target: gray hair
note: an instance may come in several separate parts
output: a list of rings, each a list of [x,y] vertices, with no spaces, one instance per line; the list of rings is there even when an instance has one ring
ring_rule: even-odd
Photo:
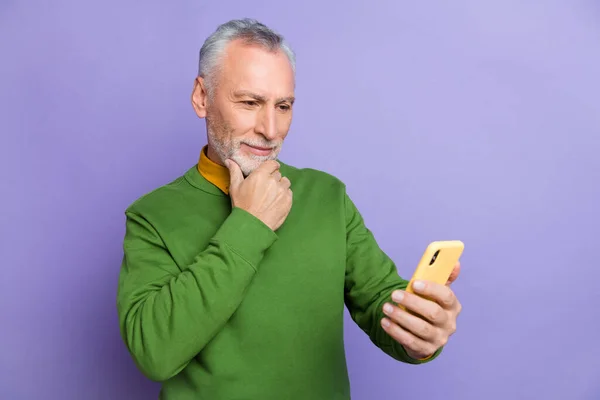
[[[281,50],[285,53],[289,60],[293,71],[295,72],[295,65],[296,61],[294,52],[289,44],[283,36],[254,19],[244,18],[245,19],[232,20],[220,25],[206,40],[201,48],[199,56],[198,75],[204,78],[206,89],[210,95],[212,91],[212,85],[214,77],[214,72],[218,68],[220,59],[226,47],[231,41],[240,40],[249,45],[257,45],[269,51],[273,52]]]

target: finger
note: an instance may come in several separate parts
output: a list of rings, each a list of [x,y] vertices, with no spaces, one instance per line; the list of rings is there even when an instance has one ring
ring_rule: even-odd
[[[230,159],[225,160],[225,164],[229,171],[230,175],[230,191],[235,191],[244,180],[243,174],[238,164],[234,161]]]
[[[401,327],[422,339],[431,342],[436,338],[437,332],[437,328],[423,319],[411,314],[404,310],[389,303],[386,303],[383,307],[383,312],[387,315],[389,319],[396,323]]]
[[[381,321],[381,326],[394,340],[402,345],[406,349],[408,349],[415,353],[425,355],[432,354],[437,350],[434,345],[414,335],[387,318],[383,318]]]
[[[280,181],[281,177],[282,177],[280,172],[278,171],[280,170],[277,170],[270,175],[278,182]]]
[[[282,200],[286,204],[291,204],[293,201],[293,194],[292,190],[288,188],[286,191],[286,189],[280,190],[278,192],[278,199]]]
[[[454,268],[446,284],[447,285],[449,285],[455,281],[458,277],[460,273],[460,269],[461,267],[460,262],[456,262],[458,263],[454,266]]]
[[[280,185],[285,189],[289,189],[291,185],[291,184],[290,180],[286,177],[282,177],[280,181]]]
[[[436,302],[445,309],[449,310],[454,307],[456,302],[456,298],[452,290],[449,286],[445,285],[441,285],[433,282],[425,281],[418,281],[413,284],[413,288],[414,292],[420,295],[428,298]]]
[[[398,290],[392,293],[392,300],[398,304],[404,307],[409,311],[424,318],[435,326],[443,326],[447,318],[446,312],[440,305],[433,301],[426,299],[414,294]]]
[[[279,169],[280,165],[277,161],[273,160],[267,160],[258,167],[257,171],[260,171],[268,174],[272,174],[277,170]]]

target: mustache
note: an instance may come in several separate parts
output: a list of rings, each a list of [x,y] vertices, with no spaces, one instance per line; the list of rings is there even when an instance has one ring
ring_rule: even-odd
[[[277,141],[269,141],[249,140],[244,140],[238,143],[241,144],[239,145],[244,144],[251,146],[267,148],[276,148],[280,147],[282,143],[280,141],[276,142]]]

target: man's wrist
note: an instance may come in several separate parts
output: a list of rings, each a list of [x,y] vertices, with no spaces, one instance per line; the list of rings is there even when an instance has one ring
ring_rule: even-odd
[[[421,361],[426,360],[432,357],[435,353],[435,352],[428,354],[417,353],[410,350],[403,346],[402,346],[407,354],[412,358]]]

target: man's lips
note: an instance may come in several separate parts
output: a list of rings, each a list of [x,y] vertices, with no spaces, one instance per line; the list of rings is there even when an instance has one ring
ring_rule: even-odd
[[[269,147],[265,147],[249,145],[244,143],[244,147],[245,145],[251,153],[260,156],[266,156],[270,154],[272,152],[273,148]]]

